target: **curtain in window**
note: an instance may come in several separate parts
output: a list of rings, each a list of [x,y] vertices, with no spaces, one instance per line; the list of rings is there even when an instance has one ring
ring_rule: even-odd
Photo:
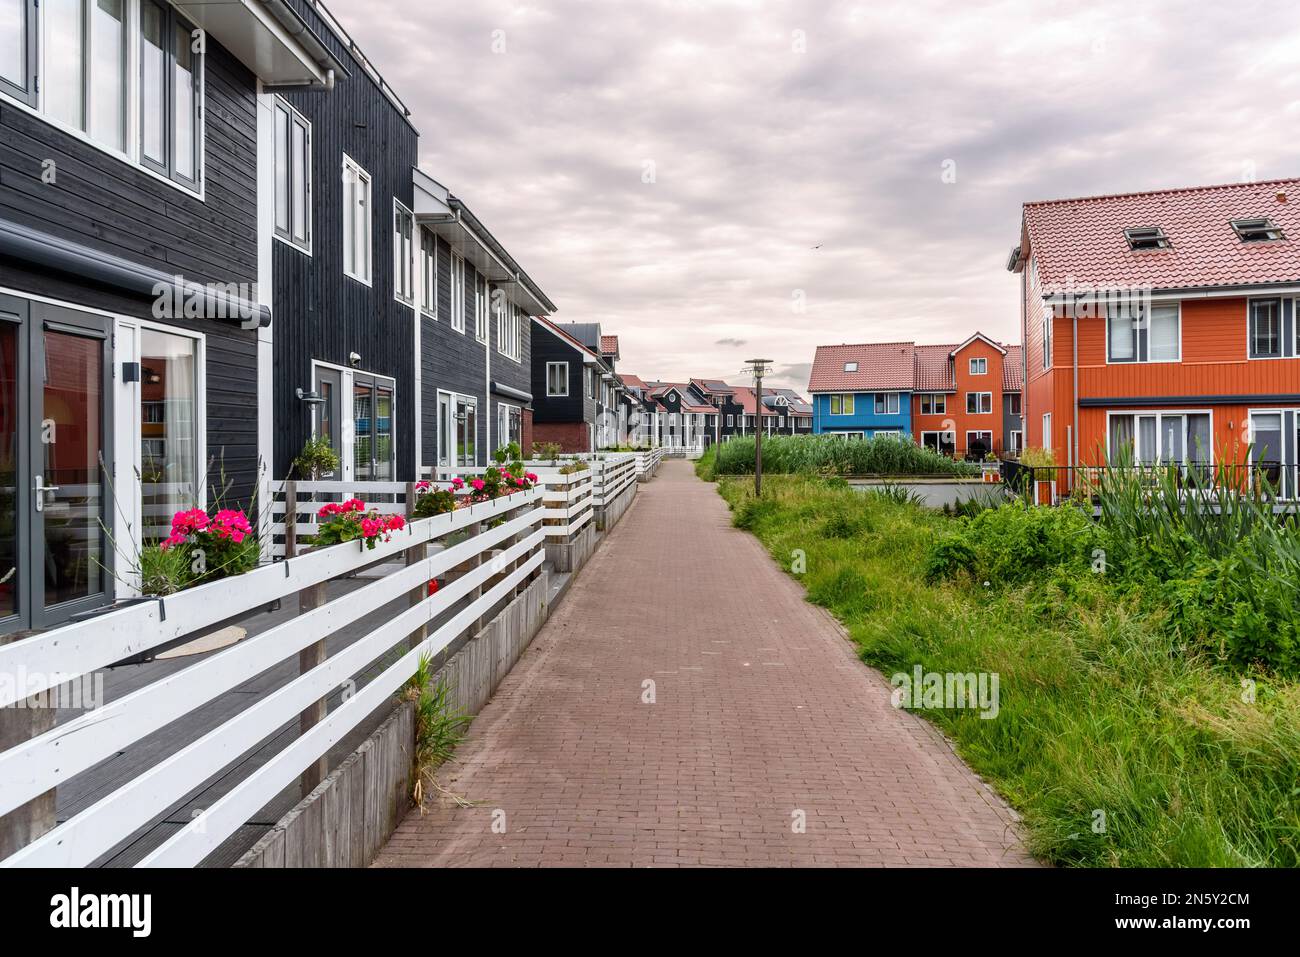
[[[1111,416],[1110,421],[1109,446],[1109,464],[1114,465],[1124,462],[1132,462],[1134,458],[1134,450],[1133,445],[1134,437],[1133,416]]]
[[[1109,360],[1114,362],[1121,361],[1134,361],[1136,357],[1136,338],[1133,320],[1126,310],[1121,309],[1108,315]]]
[[[199,495],[199,465],[197,461],[196,384],[196,341],[190,338],[153,330],[143,330],[141,334],[141,462],[142,498],[147,518],[145,528],[156,531],[167,523],[172,513],[197,506]],[[164,528],[158,538],[166,535]]]
[[[1176,361],[1179,356],[1179,309],[1177,305],[1155,306],[1151,312],[1149,334],[1149,360],[1154,361]]]

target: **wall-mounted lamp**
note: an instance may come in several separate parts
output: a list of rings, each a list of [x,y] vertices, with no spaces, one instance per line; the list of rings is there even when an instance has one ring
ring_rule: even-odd
[[[319,405],[325,403],[325,398],[315,391],[306,392],[301,388],[297,388],[295,393],[298,399],[310,405]]]

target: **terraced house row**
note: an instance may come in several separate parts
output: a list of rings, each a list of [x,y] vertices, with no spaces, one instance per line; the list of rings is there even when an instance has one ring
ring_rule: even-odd
[[[1129,464],[1170,466],[1205,477],[1262,484],[1288,499],[1300,494],[1300,215],[1300,179],[1025,203],[1019,240],[1006,265],[1020,279],[1019,310],[1022,348],[975,334],[958,345],[918,345],[906,342],[818,347],[809,386],[814,402],[814,432],[850,438],[895,433],[952,456],[1016,458],[1025,447],[1039,449],[1055,474],[1055,495],[1066,494],[1084,471]]]
[[[812,431],[848,439],[890,435],[905,437],[947,455],[979,460],[991,455],[1016,455],[1023,448],[1022,401],[1023,368],[1021,347],[1001,344],[977,332],[962,343],[947,345],[920,345],[910,342],[847,344],[817,347],[808,386],[813,398]]]
[[[396,92],[318,0],[221,3],[154,0],[0,0],[0,496],[0,591],[0,633],[46,627],[133,593],[132,565],[142,543],[162,535],[173,511],[195,506],[255,509],[287,475],[309,437],[326,436],[341,461],[321,479],[410,481],[438,470],[487,463],[491,448],[527,437],[533,412],[532,329],[556,307],[460,196],[419,168],[420,134]]]
[[[633,435],[649,446],[701,451],[711,445],[762,430],[765,435],[804,434],[812,431],[812,405],[803,397],[789,388],[764,388],[761,405],[755,387],[733,385],[714,379],[692,378],[685,383],[641,379],[635,376],[623,376],[630,392],[638,400],[634,420],[639,429]]]

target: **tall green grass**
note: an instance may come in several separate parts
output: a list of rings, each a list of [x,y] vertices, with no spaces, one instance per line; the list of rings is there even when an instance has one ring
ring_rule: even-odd
[[[905,438],[882,436],[866,439],[844,439],[829,435],[799,435],[764,438],[762,444],[764,473],[794,474],[901,476],[937,475],[948,476],[974,476],[979,474],[978,466],[948,458]],[[731,439],[720,446],[716,456],[716,473],[720,475],[753,474],[755,458],[755,442],[752,436]]]
[[[773,475],[758,502],[744,479],[722,479],[718,488],[731,506],[735,523],[753,531],[787,570],[800,549],[807,567],[801,578],[810,600],[831,610],[845,624],[863,659],[886,674],[910,671],[915,664],[934,672],[998,672],[1001,710],[989,721],[970,711],[927,709],[921,712],[950,735],[960,754],[1023,814],[1032,850],[1051,863],[1084,866],[1300,866],[1300,684],[1265,673],[1244,676],[1168,628],[1167,611],[1103,574],[1092,574],[1090,526],[1073,515],[1036,517],[1003,532],[1008,542],[1043,563],[1043,574],[995,583],[970,575],[931,584],[925,578],[933,545],[957,523],[933,512],[857,492],[834,480]]]

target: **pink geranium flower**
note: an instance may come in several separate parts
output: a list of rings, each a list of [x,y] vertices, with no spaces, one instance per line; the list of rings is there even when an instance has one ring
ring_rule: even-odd
[[[476,478],[470,483],[472,487],[477,491],[482,491],[485,486],[484,480]]]

